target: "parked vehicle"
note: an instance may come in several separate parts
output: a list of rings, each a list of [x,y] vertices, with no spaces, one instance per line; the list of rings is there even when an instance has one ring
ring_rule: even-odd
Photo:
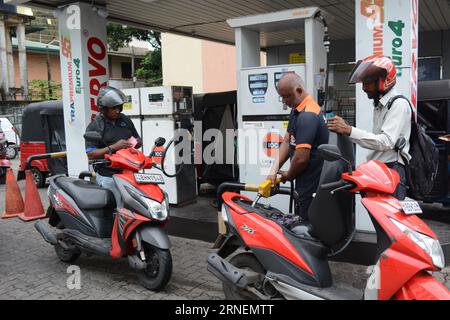
[[[8,118],[4,117],[0,119],[1,130],[4,132],[5,136],[7,150],[6,156],[8,160],[11,160],[16,158],[18,154],[19,144],[20,146],[20,140],[19,133],[16,127],[12,124]]]
[[[223,282],[226,299],[312,299],[317,300],[354,299],[397,300],[450,299],[450,291],[429,273],[444,268],[444,256],[436,234],[416,215],[422,211],[415,200],[399,201],[391,196],[400,181],[398,174],[379,161],[368,161],[354,170],[349,161],[342,156],[338,147],[331,145],[324,145],[319,148],[320,155],[327,161],[324,166],[320,184],[309,211],[309,223],[295,223],[291,225],[281,225],[272,218],[281,214],[277,209],[258,204],[259,199],[277,194],[289,194],[290,190],[271,185],[270,180],[257,187],[241,184],[227,183],[220,185],[218,195],[222,204],[221,215],[228,232],[216,241],[218,252],[208,256],[208,270]],[[376,229],[378,248],[378,261],[369,278],[365,290],[360,291],[344,283],[337,283],[332,280],[328,259],[343,251],[352,240],[355,230],[353,207],[354,196],[357,192],[362,195],[361,201],[367,210]],[[235,192],[239,190],[258,192],[258,197],[254,201]],[[403,138],[396,144],[399,150],[406,144]],[[228,259],[238,249],[245,250]],[[294,199],[299,200],[294,191]]]
[[[11,165],[7,158],[7,143],[5,137],[5,135],[1,129],[0,130],[0,184],[5,184],[6,180],[6,171]]]
[[[60,260],[70,263],[74,262],[82,252],[114,258],[127,257],[130,266],[137,271],[138,280],[147,289],[157,291],[163,289],[170,279],[172,271],[171,243],[164,228],[169,216],[169,204],[167,195],[158,185],[165,182],[162,175],[138,173],[142,170],[157,167],[150,156],[146,156],[139,150],[131,148],[120,150],[112,155],[107,153],[104,160],[95,161],[94,165],[104,165],[121,170],[113,176],[121,195],[121,203],[116,203],[112,192],[84,179],[93,173],[81,173],[79,179],[63,176],[51,177],[48,193],[51,205],[48,210],[49,225],[41,220],[36,223],[36,228],[47,242],[54,245],[56,253]],[[101,140],[101,134],[95,133],[86,133],[85,138],[95,140]],[[160,137],[154,144],[160,148],[166,141]]]
[[[426,129],[426,133],[432,138],[439,152],[439,157],[438,172],[434,184],[433,190],[423,199],[425,203],[439,203],[448,208],[450,207],[450,144],[446,141],[439,138],[450,133],[450,80],[437,80],[435,81],[423,81],[419,82],[418,93],[418,104],[417,108],[418,112],[417,117],[418,123]]]
[[[62,101],[43,101],[45,102],[33,103],[24,108],[22,120],[22,127],[20,147],[20,166],[18,176],[19,181],[25,177],[26,162],[30,156],[48,153],[61,152],[66,150],[63,111],[63,106]],[[31,161],[31,169],[37,186],[40,188],[45,187],[47,178],[54,175],[67,173],[67,163],[65,158],[60,159],[42,159]]]

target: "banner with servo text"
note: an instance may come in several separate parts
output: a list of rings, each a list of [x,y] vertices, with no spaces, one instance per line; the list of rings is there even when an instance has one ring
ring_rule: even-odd
[[[398,69],[396,90],[410,99],[413,105],[417,107],[417,89],[418,39],[418,20],[419,0],[355,0],[356,36],[356,61],[374,54],[382,54],[391,58]],[[373,122],[373,103],[362,90],[362,84],[357,84],[356,89],[356,127],[372,132]],[[365,209],[361,205],[357,210],[357,226],[358,230],[373,231],[373,226]],[[357,147],[356,158],[358,164],[366,161],[367,150]]]
[[[60,56],[64,112],[65,131],[68,156],[68,170],[70,176],[78,176],[79,172],[88,170],[88,161],[85,150],[84,134],[87,126],[99,111],[96,102],[100,88],[108,84],[108,65],[106,25],[106,19],[99,15],[99,10],[105,9],[96,7],[91,4],[77,2],[61,7],[57,10],[59,22],[60,50]]]

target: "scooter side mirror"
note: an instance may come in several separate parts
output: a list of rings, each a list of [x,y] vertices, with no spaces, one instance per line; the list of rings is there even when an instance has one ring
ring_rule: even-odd
[[[353,173],[353,168],[351,162],[343,157],[338,147],[334,145],[326,144],[328,145],[322,145],[318,147],[318,152],[319,154],[324,160],[329,161],[336,161],[341,160],[345,162],[347,164],[348,168],[348,172],[351,176]]]
[[[102,140],[102,135],[100,133],[93,131],[89,131],[85,133],[83,137],[87,140],[98,142],[101,142]]]
[[[406,139],[404,137],[400,137],[397,141],[395,145],[395,151],[397,152],[402,151],[406,144]]]
[[[318,152],[319,154],[324,160],[329,161],[337,161],[342,159],[342,156],[340,151],[338,147],[334,145],[328,145],[322,145],[318,147]]]
[[[154,143],[154,144],[156,147],[160,147],[164,145],[166,141],[166,139],[162,137],[160,137],[156,139]]]

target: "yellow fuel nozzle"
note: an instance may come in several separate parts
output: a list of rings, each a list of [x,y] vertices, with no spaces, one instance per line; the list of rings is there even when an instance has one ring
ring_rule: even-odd
[[[268,179],[262,182],[259,186],[259,190],[258,192],[262,197],[267,198],[271,197],[273,194],[273,188],[277,186],[281,183],[281,179],[279,178],[277,178],[275,182],[275,184],[272,184],[271,180]]]

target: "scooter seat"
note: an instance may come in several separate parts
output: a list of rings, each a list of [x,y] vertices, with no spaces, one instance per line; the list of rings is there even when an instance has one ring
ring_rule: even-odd
[[[98,209],[114,209],[116,206],[116,202],[113,193],[109,190],[103,188],[92,182],[74,178],[62,176],[63,177],[58,177],[54,180],[59,187],[70,196],[71,196],[80,208],[81,209],[91,210]]]

